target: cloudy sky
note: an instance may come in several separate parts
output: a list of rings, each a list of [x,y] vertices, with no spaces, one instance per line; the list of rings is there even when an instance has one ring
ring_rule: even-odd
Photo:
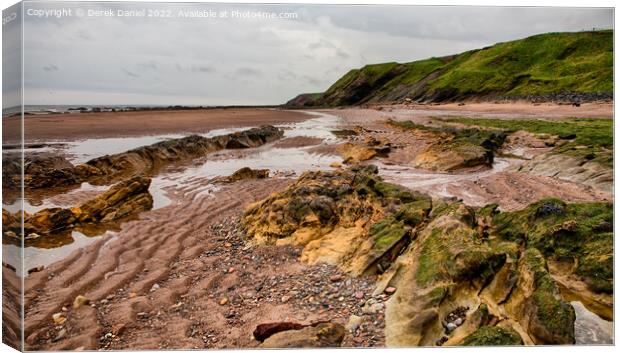
[[[180,104],[185,105],[280,104],[300,93],[322,91],[349,70],[366,64],[391,61],[402,62],[456,53],[540,33],[554,31],[576,31],[595,28],[613,28],[613,13],[612,9],[441,7],[375,6],[160,4],[135,3],[131,4],[95,3],[69,4],[37,3],[27,5],[24,26],[25,104]],[[179,18],[179,11],[205,11],[225,11],[256,11],[297,14],[295,19],[260,18]],[[119,10],[169,10],[162,13],[173,18],[125,17],[88,17],[89,10],[111,10],[117,15]],[[50,17],[32,10],[62,9],[72,9],[72,16]],[[11,64],[5,56],[4,67]],[[12,86],[5,79],[5,89]],[[79,8],[83,17],[75,16]]]

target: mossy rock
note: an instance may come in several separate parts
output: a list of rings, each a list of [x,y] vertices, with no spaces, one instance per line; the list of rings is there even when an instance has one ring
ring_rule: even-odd
[[[374,245],[373,250],[380,252],[384,252],[399,241],[408,234],[403,221],[397,221],[392,217],[388,217],[374,224],[370,229],[370,234],[374,241]]]
[[[558,286],[549,274],[544,257],[537,249],[529,248],[524,252],[523,256],[526,268],[534,275],[534,291],[531,299],[535,309],[535,321],[544,328],[544,338],[550,343],[574,343],[575,339],[574,334],[574,324],[576,316],[573,307],[568,303],[562,300]]]
[[[446,121],[473,126],[496,129],[509,133],[524,131],[543,136],[556,136],[569,142],[553,148],[552,153],[565,155],[586,161],[593,161],[609,168],[613,168],[613,119],[590,119],[586,118],[557,120],[533,119],[487,119],[466,117],[468,118],[451,118]]]
[[[306,172],[292,185],[286,189],[248,207],[241,220],[249,238],[265,243],[272,244],[290,236],[292,243],[304,241],[294,234],[300,228],[314,229],[319,236],[331,233],[336,228],[356,228],[363,227],[354,243],[360,246],[358,240],[364,242],[371,240],[369,252],[365,254],[368,258],[360,262],[379,265],[380,270],[389,267],[402,249],[410,243],[409,235],[412,228],[423,222],[431,207],[431,197],[400,186],[384,182],[378,174],[378,168],[372,165],[364,166],[357,165],[346,169],[326,172],[322,171]],[[351,249],[341,249],[345,252],[355,252],[357,248],[352,244]],[[288,243],[285,239],[280,243]]]
[[[481,279],[485,281],[491,278],[506,260],[507,254],[501,251],[497,251],[481,238],[477,231],[473,228],[475,224],[474,211],[460,203],[441,204],[431,212],[430,218],[432,219],[424,231],[429,233],[421,240],[421,248],[415,277],[418,285],[425,287],[439,281],[451,280],[458,281],[473,279]]]
[[[394,217],[398,220],[402,221],[409,226],[414,227],[422,223],[427,217],[430,210],[432,206],[430,200],[425,199],[411,202],[404,205],[395,213]]]
[[[394,198],[399,200],[403,203],[409,203],[417,201],[425,201],[430,202],[430,197],[424,194],[419,193],[401,186],[393,184],[380,181],[376,181],[371,187],[378,196],[386,198]]]
[[[501,239],[523,243],[539,250],[546,256],[558,261],[572,261],[577,260],[578,266],[575,273],[583,277],[593,291],[611,293],[613,288],[613,235],[612,231],[613,217],[613,204],[604,202],[580,203],[567,203],[558,199],[544,199],[529,206],[523,210],[514,212],[502,212],[493,217],[494,231]]]
[[[481,279],[485,282],[493,277],[501,265],[505,263],[507,255],[504,253],[495,252],[487,246],[480,246],[471,248],[459,253],[456,257],[454,266],[450,269],[452,277],[458,280],[473,279]]]
[[[522,345],[523,343],[518,333],[512,329],[495,326],[482,326],[471,334],[464,338],[460,345],[463,346],[513,346]]]

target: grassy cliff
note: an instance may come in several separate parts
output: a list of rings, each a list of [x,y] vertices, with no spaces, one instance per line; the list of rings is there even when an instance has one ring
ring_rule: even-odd
[[[456,55],[404,63],[388,63],[369,65],[350,71],[321,94],[303,95],[304,106],[334,106],[397,101],[407,98],[419,101],[441,102],[474,98],[479,99],[506,97],[547,96],[569,93],[581,95],[594,94],[610,94],[613,90],[613,30],[569,33],[547,33],[509,42],[499,43],[482,49],[469,51]],[[286,103],[290,106],[298,106],[299,96]]]

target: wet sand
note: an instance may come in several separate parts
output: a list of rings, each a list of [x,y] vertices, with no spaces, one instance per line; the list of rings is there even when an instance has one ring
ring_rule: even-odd
[[[302,121],[308,119],[308,115],[301,112],[262,108],[221,108],[223,109],[142,111],[65,114],[55,114],[28,116],[24,119],[26,141],[31,142],[70,141],[89,138],[122,137],[184,133],[204,133],[214,129],[240,127],[258,126],[264,124],[278,124]],[[19,129],[20,117],[2,118],[3,140],[4,144],[20,142]]]
[[[309,266],[298,262],[299,251],[290,247],[247,247],[230,222],[249,204],[283,188],[292,182],[286,178],[236,183],[218,192],[217,197],[202,197],[194,200],[186,195],[178,195],[179,204],[146,213],[138,220],[125,223],[116,238],[104,237],[84,248],[69,254],[66,259],[28,277],[26,281],[26,347],[32,350],[101,349],[181,349],[255,347],[258,343],[249,336],[257,325],[264,322],[291,321],[308,323],[327,319],[344,324],[352,313],[361,314],[360,300],[353,295],[357,290],[369,296],[372,291],[372,278],[360,278],[336,283],[329,280],[331,276],[342,273],[332,266]],[[55,341],[58,331],[51,319],[52,314],[66,309],[68,337]],[[382,334],[373,332],[373,337],[357,343],[349,336],[347,346],[384,345]],[[91,300],[92,305],[73,310],[70,303],[80,293]],[[317,301],[313,295],[325,292],[338,294]],[[122,324],[122,334],[101,338]],[[370,321],[384,320],[382,313],[377,313]],[[382,325],[376,325],[376,331],[380,331]]]

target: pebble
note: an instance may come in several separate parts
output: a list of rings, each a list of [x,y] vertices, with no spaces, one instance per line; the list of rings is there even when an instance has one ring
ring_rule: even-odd
[[[52,320],[53,318],[54,323],[58,324],[62,324],[67,321],[66,317],[64,317],[62,313],[56,313],[52,315]]]
[[[220,298],[219,305],[226,305],[228,303],[229,299],[227,298],[222,298],[221,300]]]
[[[364,293],[362,292],[356,292],[354,295],[356,299],[360,299],[360,300],[364,298]]]
[[[451,322],[446,325],[446,331],[449,333],[453,331],[457,328],[457,325],[454,323]]]
[[[348,322],[345,327],[348,331],[353,333],[354,332],[359,328],[362,322],[362,317],[355,315],[351,315],[349,318]]]
[[[338,274],[331,276],[330,279],[331,282],[338,282],[343,280],[343,276]]]
[[[383,309],[383,304],[381,303],[375,303],[370,305],[366,305],[362,308],[362,312],[366,314],[373,314],[377,313]]]
[[[290,296],[286,295],[285,295],[281,297],[281,302],[284,303],[288,302],[291,298]]]
[[[153,292],[159,289],[160,288],[159,284],[155,283],[151,288],[150,291]]]
[[[65,330],[64,328],[60,330],[57,335],[54,339],[54,341],[58,341],[64,338],[67,334],[66,328]]]
[[[387,294],[390,295],[395,293],[397,289],[394,287],[388,287],[383,291]]]
[[[116,336],[121,335],[125,328],[125,324],[114,324],[111,329],[111,333]]]
[[[459,318],[457,318],[454,322],[455,325],[458,326],[462,325],[463,321],[463,319]]]
[[[81,295],[78,295],[75,299],[73,303],[73,308],[76,309],[82,306],[83,305],[87,305],[90,303],[89,299]]]
[[[228,273],[232,273],[235,272],[235,268],[233,267],[232,267],[228,269]]]

